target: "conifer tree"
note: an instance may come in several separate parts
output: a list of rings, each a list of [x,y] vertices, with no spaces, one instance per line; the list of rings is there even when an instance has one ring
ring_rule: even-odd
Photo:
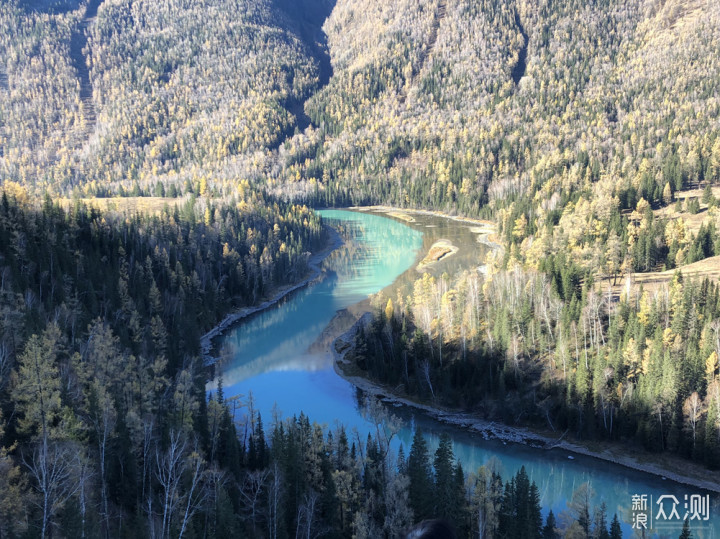
[[[416,522],[428,518],[434,517],[434,506],[433,501],[434,496],[432,491],[433,481],[431,474],[429,456],[426,442],[420,429],[416,429],[408,459],[409,495],[410,507],[412,508],[414,516]]]
[[[444,432],[440,435],[440,441],[434,457],[435,487],[435,495],[434,497],[436,510],[435,516],[439,518],[452,519],[455,515],[459,500],[457,500],[454,476],[454,457],[452,447],[452,441],[448,433]]]
[[[602,502],[600,507],[596,508],[594,516],[592,533],[594,538],[601,539],[609,539],[610,536],[607,525],[607,508],[605,502]]]
[[[535,482],[533,481],[530,486],[528,498],[528,514],[527,537],[533,537],[538,538],[542,537],[543,531],[543,522],[541,513],[540,494],[539,490]]]
[[[23,353],[18,360],[18,367],[14,377],[13,397],[22,415],[20,427],[38,441],[31,457],[25,462],[37,484],[37,488],[41,495],[41,538],[48,536],[53,517],[67,495],[70,478],[70,453],[56,441],[65,435],[59,430],[57,422],[59,418],[61,407],[60,378],[56,359],[60,337],[59,327],[50,324],[41,336],[34,335],[30,337]]]
[[[559,539],[559,534],[557,531],[557,524],[556,519],[552,510],[548,514],[545,524],[542,530],[542,539]]]
[[[683,524],[683,526],[680,536],[679,534],[679,539],[691,539],[693,536],[690,528],[688,519],[686,517]]]

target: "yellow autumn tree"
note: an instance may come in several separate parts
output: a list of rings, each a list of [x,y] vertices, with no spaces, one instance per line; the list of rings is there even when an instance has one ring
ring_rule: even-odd
[[[706,376],[709,383],[713,381],[716,377],[718,372],[718,356],[716,351],[713,351],[706,360],[705,367]]]
[[[385,316],[388,321],[392,320],[394,312],[393,304],[392,299],[388,299],[387,303],[385,307]]]

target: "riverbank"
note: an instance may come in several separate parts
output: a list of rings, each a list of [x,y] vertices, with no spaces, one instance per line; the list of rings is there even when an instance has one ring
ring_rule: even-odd
[[[637,458],[627,454],[627,449],[616,444],[595,442],[597,449],[593,449],[579,442],[563,440],[564,436],[554,436],[527,428],[510,426],[499,422],[480,419],[469,413],[444,407],[426,404],[398,394],[394,391],[361,375],[358,368],[346,357],[358,332],[372,320],[372,314],[366,311],[349,329],[332,341],[330,348],[335,372],[341,377],[364,392],[373,395],[391,406],[408,406],[420,411],[430,417],[450,425],[468,430],[481,435],[485,440],[494,439],[507,443],[516,443],[543,450],[565,451],[569,453],[568,458],[578,455],[587,456],[686,485],[720,494],[720,473],[711,471],[695,464],[669,455],[660,455],[636,452]],[[682,474],[675,471],[679,469],[685,470]]]
[[[439,217],[449,220],[465,224],[473,225],[472,231],[478,235],[478,241],[495,250],[502,251],[503,248],[497,236],[497,225],[493,221],[451,215],[440,211],[430,210],[400,208],[382,205],[377,205],[373,206],[359,206],[349,207],[350,210],[363,212],[370,211],[378,212],[403,221],[411,223],[416,221],[407,214],[415,214]]]
[[[379,211],[387,213],[391,216],[403,219],[400,215],[404,213],[411,213],[441,217],[454,221],[477,225],[486,226],[494,229],[496,226],[494,222],[487,220],[478,219],[452,215],[438,211],[430,210],[403,208],[383,205],[375,205],[371,206],[352,206],[347,209],[357,211]]]
[[[325,224],[328,235],[328,244],[319,252],[311,255],[308,260],[309,272],[305,278],[295,284],[283,286],[275,290],[271,298],[256,306],[245,307],[227,315],[222,321],[201,337],[200,344],[203,361],[206,366],[214,364],[219,358],[212,355],[213,340],[220,336],[229,328],[241,320],[271,307],[290,294],[308,285],[322,276],[321,264],[332,252],[343,244],[343,240],[335,229]]]

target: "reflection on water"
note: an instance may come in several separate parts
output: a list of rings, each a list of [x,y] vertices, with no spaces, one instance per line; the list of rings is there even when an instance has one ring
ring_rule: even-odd
[[[337,228],[344,240],[344,244],[327,258],[323,267],[325,274],[323,279],[295,293],[276,307],[257,314],[229,333],[221,344],[220,356],[225,359],[218,368],[228,389],[264,373],[299,369],[312,370],[332,367],[327,357],[306,354],[307,350],[328,324],[337,310],[348,307],[389,285],[413,263],[422,244],[422,233],[397,222],[382,217],[345,211],[327,210],[322,212],[323,218]]]
[[[438,264],[433,273],[480,266],[485,247],[476,241],[477,236],[468,226],[434,217],[418,216],[415,223],[407,224],[369,213],[329,210],[321,212],[324,218],[339,230],[346,243],[325,260],[326,278],[296,293],[276,307],[255,315],[227,334],[222,343],[222,354],[226,359],[218,365],[217,372],[222,375],[226,396],[254,394],[254,406],[268,420],[276,408],[286,417],[305,412],[311,420],[331,426],[342,423],[364,442],[370,428],[358,410],[358,393],[353,386],[336,375],[327,354],[308,353],[308,349],[328,324],[337,310],[345,308],[388,286],[415,264],[421,247],[425,250],[439,238],[448,239],[461,248],[459,253]],[[502,476],[508,478],[524,464],[531,479],[539,485],[544,512],[551,509],[558,515],[567,510],[566,502],[579,485],[588,481],[595,492],[594,504],[606,503],[610,520],[615,512],[625,520],[625,537],[631,536],[630,515],[633,494],[646,494],[656,499],[663,494],[673,494],[681,501],[698,490],[579,455],[570,461],[566,452],[535,449],[519,445],[485,440],[464,430],[439,423],[404,407],[396,407],[392,411],[405,420],[405,427],[394,440],[395,448],[403,445],[408,453],[414,427],[421,427],[426,434],[433,453],[443,430],[452,433],[455,454],[468,472],[490,462],[497,462]],[[715,537],[714,530],[720,530],[718,496],[713,496],[711,529],[693,530],[694,537]],[[413,268],[400,280],[408,283],[420,275]],[[677,536],[680,530],[673,530],[669,535]]]

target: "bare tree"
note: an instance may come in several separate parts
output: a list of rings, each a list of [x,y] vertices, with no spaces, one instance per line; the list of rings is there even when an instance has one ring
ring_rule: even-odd
[[[58,442],[53,442],[48,444],[43,443],[37,444],[30,456],[23,455],[23,462],[28,469],[31,476],[35,481],[35,487],[40,495],[40,501],[39,506],[42,512],[42,520],[41,535],[43,539],[49,535],[49,529],[52,525],[54,515],[78,489],[80,485],[75,479],[78,464],[77,449]]]
[[[408,496],[409,488],[409,478],[405,475],[391,471],[388,478],[385,496],[385,519],[383,527],[387,536],[393,536],[397,531],[408,527],[413,522],[413,512],[409,505],[409,500]]]
[[[261,497],[265,491],[266,484],[271,474],[269,469],[261,470],[248,472],[245,476],[240,490],[240,494],[246,506],[252,526],[255,527],[260,519],[259,510]]]
[[[435,400],[435,396],[430,376],[430,363],[426,358],[421,364],[421,369],[424,375],[432,396],[433,400]]]
[[[96,412],[91,419],[96,432],[98,448],[101,490],[101,514],[103,519],[104,533],[107,538],[109,535],[109,512],[106,456],[111,435],[114,428],[117,416],[111,397],[99,384],[93,384],[98,402]]]
[[[402,425],[402,421],[396,416],[388,412],[388,409],[381,403],[379,399],[372,397],[367,397],[364,401],[361,410],[363,417],[375,426],[376,434],[376,438],[382,452],[383,459],[389,452],[392,439],[399,431]]]
[[[228,478],[225,472],[214,466],[205,472],[208,497],[208,507],[213,509],[205,511],[205,528],[204,537],[208,537],[208,529],[211,512],[213,517],[212,530],[216,528],[217,524],[218,506],[218,502],[220,498],[220,492],[228,482]]]
[[[476,521],[477,538],[481,539],[494,536],[499,524],[498,520],[502,495],[502,481],[496,481],[493,472],[497,472],[499,463],[494,456],[487,464],[480,467],[471,484],[471,491],[470,495],[471,505]]]
[[[158,447],[156,451],[156,477],[162,489],[162,521],[160,538],[169,537],[172,519],[176,512],[180,499],[180,482],[184,466],[184,454],[187,446],[187,442],[183,433],[171,430],[169,443],[167,449],[162,453]]]
[[[91,470],[91,462],[85,455],[78,458],[78,490],[81,519],[81,538],[84,539],[86,536],[86,520],[88,500],[88,492],[93,474]]]
[[[318,536],[317,530],[313,535],[314,528],[316,524],[316,510],[319,498],[319,494],[311,488],[303,497],[303,502],[299,505],[298,510],[296,529],[296,538],[303,538],[310,539]]]
[[[282,480],[280,470],[277,461],[273,462],[271,477],[268,490],[268,500],[269,516],[268,520],[269,534],[270,539],[277,539],[278,533],[278,529],[280,518],[280,509],[282,484]]]
[[[684,402],[683,407],[683,411],[687,424],[691,427],[693,442],[693,452],[695,449],[697,425],[704,411],[703,408],[703,404],[697,392],[693,392]]]
[[[151,455],[153,435],[154,425],[154,416],[151,415],[143,419],[142,430],[143,437],[142,442],[142,498],[144,501],[149,477],[151,462]]]
[[[711,322],[710,327],[714,333],[715,349],[716,353],[720,358],[720,318]]]
[[[200,453],[199,444],[196,438],[194,442],[193,450],[185,462],[185,468],[191,472],[191,478],[188,491],[184,495],[185,507],[178,537],[182,539],[189,522],[195,514],[204,504],[208,495],[205,480],[205,470],[206,464]]]

